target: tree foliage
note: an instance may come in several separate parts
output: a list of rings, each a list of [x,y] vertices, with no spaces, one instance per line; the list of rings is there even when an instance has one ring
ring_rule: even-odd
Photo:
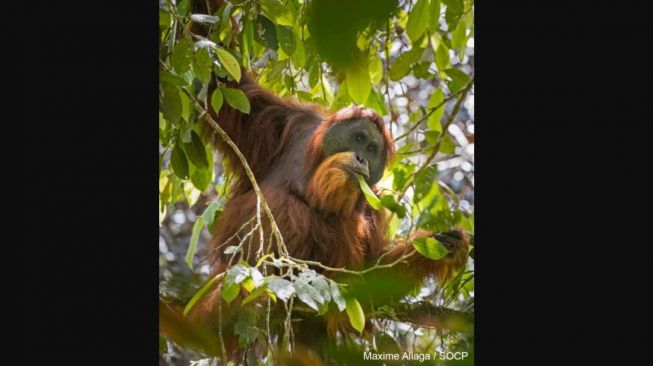
[[[334,110],[356,103],[373,109],[383,116],[395,139],[399,154],[389,165],[375,195],[360,179],[365,196],[375,209],[387,210],[392,217],[388,239],[404,238],[415,229],[445,231],[457,225],[473,234],[473,65],[474,9],[472,0],[375,0],[347,1],[307,0],[230,0],[212,14],[193,14],[189,0],[161,0],[159,11],[159,151],[159,218],[164,232],[179,225],[172,216],[180,214],[193,226],[176,230],[183,238],[177,241],[184,247],[185,269],[173,273],[173,241],[168,233],[162,254],[161,298],[183,301],[187,310],[210,289],[221,285],[224,301],[231,302],[242,289],[247,293],[246,304],[258,299],[284,304],[289,311],[307,311],[323,317],[330,305],[347,316],[355,331],[338,352],[320,356],[340,364],[360,359],[361,351],[396,349],[417,354],[461,350],[473,353],[473,320],[474,278],[473,259],[448,283],[442,286],[429,282],[393,307],[378,308],[366,314],[358,301],[336,282],[313,271],[315,266],[264,252],[254,267],[244,262],[234,263],[224,275],[209,279],[196,253],[220,217],[221,207],[229,193],[230,176],[219,155],[213,152],[199,130],[209,104],[217,111],[225,104],[249,114],[249,101],[242,92],[220,83],[216,77],[240,81],[242,68],[258,75],[258,83],[282,97],[293,97]],[[264,335],[267,331],[256,313],[241,318],[234,329],[244,350],[257,340],[280,349],[294,349],[289,334],[281,334],[273,345]],[[436,260],[447,252],[435,238],[415,241],[417,252]],[[192,274],[192,282],[179,292],[174,289],[181,273]],[[373,320],[378,327],[372,336],[361,333],[366,320]],[[162,355],[171,360],[174,342],[162,340]],[[289,269],[287,277],[268,275],[267,266]],[[207,32],[207,38],[193,33],[190,26],[200,24]],[[263,363],[275,364],[275,352],[270,350]],[[209,95],[208,84],[213,79],[220,86]],[[236,246],[227,248],[226,254],[237,254],[242,248]],[[208,356],[201,350],[193,356],[195,360]],[[427,314],[424,318],[410,315]],[[435,363],[448,363],[436,358]]]

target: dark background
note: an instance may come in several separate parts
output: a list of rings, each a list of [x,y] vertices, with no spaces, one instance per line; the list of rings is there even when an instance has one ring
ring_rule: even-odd
[[[646,126],[652,120],[647,93],[651,61],[647,51],[645,12],[626,3],[548,3],[552,8],[486,3],[476,4],[476,190],[475,194],[476,242],[482,243],[476,252],[476,358],[483,364],[528,364],[538,360],[560,363],[611,360],[621,365],[644,353],[651,337],[643,325],[651,319],[646,301],[649,235],[647,229],[650,180]],[[17,20],[22,24],[16,35],[22,46],[23,129],[21,185],[24,190],[21,260],[17,262],[24,293],[19,293],[24,346],[19,358],[24,362],[79,364],[152,364],[157,362],[158,233],[156,172],[157,116],[157,3],[87,3],[29,3]],[[510,167],[499,162],[508,155],[521,162],[521,180],[504,180]],[[525,281],[518,306],[504,299],[520,281]],[[501,250],[483,250],[483,241],[500,244]]]

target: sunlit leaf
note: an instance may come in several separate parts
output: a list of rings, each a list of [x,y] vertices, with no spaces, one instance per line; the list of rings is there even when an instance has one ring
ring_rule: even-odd
[[[423,34],[426,29],[427,25],[429,21],[429,4],[428,0],[417,0],[417,1],[408,16],[408,20],[406,26],[406,32],[411,40],[411,41],[416,42]]]
[[[296,14],[292,7],[287,4],[285,5],[277,0],[259,0],[260,7],[264,14],[272,20],[277,24],[287,26],[295,26]]]
[[[193,268],[192,264],[194,256],[196,252],[198,244],[200,232],[204,225],[203,219],[200,215],[194,224],[191,237],[188,249],[185,258],[185,262],[191,269]]]
[[[218,283],[221,277],[219,276],[215,276],[210,280],[196,292],[187,304],[184,309],[183,315],[186,316],[187,314],[194,306],[206,293],[214,288]]]
[[[198,200],[201,193],[190,181],[187,181],[183,183],[183,190],[189,207],[192,207],[197,201]]]
[[[346,311],[348,315],[351,325],[355,329],[361,334],[365,326],[365,315],[361,306],[357,299],[348,295],[345,299]]]
[[[460,48],[465,46],[464,43],[466,39],[466,26],[464,22],[459,22],[456,28],[451,33],[451,46],[455,49],[460,49]]]
[[[377,84],[382,80],[383,74],[383,65],[381,59],[377,57],[375,57],[370,63],[369,69],[370,73],[370,79],[372,83],[373,84]]]
[[[437,49],[435,56],[436,66],[437,64],[438,71],[442,71],[450,67],[450,58],[448,49],[444,43],[445,42],[440,42]]]
[[[362,176],[358,174],[355,174],[356,177],[367,201],[376,211],[380,210],[382,206],[380,199],[376,196]]]
[[[413,240],[413,247],[421,254],[426,257],[431,259],[436,260],[440,259],[447,255],[448,251],[440,242],[433,238],[429,237],[427,238],[421,238]]]
[[[218,47],[215,50],[217,56],[222,66],[224,67],[228,74],[238,82],[240,81],[241,75],[241,69],[239,64],[235,57],[230,53],[226,50]]]
[[[354,101],[359,104],[365,104],[370,93],[371,85],[370,76],[367,63],[358,63],[349,68],[346,73],[347,81],[347,87],[349,94]]]
[[[383,206],[387,208],[391,211],[397,213],[397,214],[399,218],[403,218],[406,214],[406,210],[404,206],[398,203],[392,195],[383,195],[385,196],[381,197],[381,202]]]
[[[441,120],[445,110],[443,103],[444,99],[445,99],[444,94],[441,89],[437,88],[433,93],[429,99],[427,106],[427,108],[431,109],[439,106],[439,108],[432,112],[427,121],[427,125],[431,131],[440,132],[442,131],[442,127]]]
[[[451,78],[451,80],[448,85],[452,93],[456,92],[463,88],[470,80],[469,76],[459,69],[455,68],[445,69],[446,74]]]
[[[423,53],[424,49],[419,47],[415,47],[408,52],[403,53],[390,65],[389,74],[390,79],[395,81],[399,80],[409,73],[412,65],[420,60]]]
[[[439,25],[440,11],[441,5],[440,0],[430,0],[429,17],[429,22],[428,27],[432,33],[436,33],[439,29]]]

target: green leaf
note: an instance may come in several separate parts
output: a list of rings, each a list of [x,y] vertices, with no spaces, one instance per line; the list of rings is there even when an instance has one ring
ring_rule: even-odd
[[[279,44],[281,48],[288,56],[292,56],[296,48],[295,35],[292,28],[284,26],[278,25],[276,27],[277,37]]]
[[[194,306],[206,293],[214,288],[218,283],[221,277],[215,276],[210,280],[196,292],[187,304],[183,311],[183,315],[186,316],[187,314]]]
[[[351,325],[355,329],[361,334],[365,326],[365,315],[361,306],[357,299],[348,295],[345,299],[346,312],[347,312]]]
[[[180,90],[179,93],[180,98],[182,107],[181,117],[186,121],[190,121],[191,112],[192,108],[190,99],[185,93]]]
[[[398,203],[392,195],[385,195],[381,198],[381,202],[383,206],[387,208],[391,211],[397,213],[398,217],[401,218],[405,217],[406,211],[405,207]]]
[[[183,183],[183,188],[184,196],[185,196],[189,207],[192,207],[197,201],[198,200],[201,193],[190,181],[186,181],[184,182]]]
[[[440,11],[441,5],[439,0],[430,0],[429,18],[429,22],[428,27],[432,33],[436,33],[439,29],[439,25]]]
[[[279,47],[277,39],[275,27],[274,23],[264,16],[259,15],[254,22],[254,39],[259,43],[264,46],[274,50],[277,50]]]
[[[296,16],[297,15],[290,6],[284,5],[277,0],[259,0],[259,2],[262,12],[276,23],[281,25],[290,26],[290,27],[295,26]]]
[[[376,196],[362,176],[358,174],[355,174],[356,177],[367,201],[376,211],[380,210],[382,206],[380,199]]]
[[[172,151],[170,163],[173,171],[179,178],[184,179],[188,179],[189,175],[189,167],[187,159],[185,154],[181,147],[176,144]]]
[[[182,104],[179,93],[177,88],[167,84],[162,84],[163,93],[160,108],[166,120],[172,123],[176,123],[180,120],[182,111]]]
[[[448,49],[445,44],[441,41],[438,46],[435,56],[436,66],[437,64],[438,71],[442,71],[446,69],[450,66],[450,59]]]
[[[259,334],[259,329],[251,323],[243,321],[237,321],[234,327],[234,331],[239,337],[239,346],[244,347],[249,344],[256,340]]]
[[[191,142],[184,144],[184,149],[189,159],[193,164],[202,169],[207,169],[209,168],[207,155],[205,147],[200,137],[195,131],[191,131]]]
[[[427,106],[427,108],[433,108],[437,106],[441,106],[438,109],[432,112],[427,121],[427,123],[429,130],[437,132],[442,132],[442,127],[441,120],[444,113],[445,108],[443,103],[445,98],[442,90],[438,88],[433,93],[429,99]]]
[[[290,299],[291,296],[295,293],[295,289],[290,281],[280,278],[275,277],[270,280],[267,286],[276,296],[286,302]]]
[[[386,237],[388,240],[392,240],[394,238],[401,223],[401,219],[396,215],[393,215],[389,223],[387,228]]]
[[[171,63],[175,71],[179,74],[184,73],[189,70],[191,65],[192,59],[192,53],[193,41],[187,38],[184,38],[177,43],[172,53],[171,58]]]
[[[455,68],[445,69],[446,74],[451,78],[451,80],[448,85],[451,93],[455,93],[467,85],[470,80],[469,76],[459,69]]]
[[[304,68],[306,60],[306,51],[302,40],[296,29],[293,29],[295,41],[296,46],[294,51],[291,56],[291,60],[296,68]]]
[[[211,105],[215,113],[217,114],[220,110],[223,104],[223,100],[224,100],[223,94],[219,88],[216,88],[213,93],[211,97]]]
[[[449,31],[452,31],[456,27],[462,13],[464,9],[464,4],[463,0],[444,0],[442,1],[447,7],[445,14],[445,19],[447,23]]]
[[[446,134],[445,134],[442,139],[441,143],[439,147],[439,151],[445,154],[454,154],[456,145],[450,135]]]
[[[257,288],[246,297],[241,304],[241,306],[246,304],[250,302],[258,297],[264,292],[265,288],[266,287],[262,286]]]
[[[238,295],[240,291],[240,286],[239,284],[231,283],[229,284],[225,283],[222,288],[222,297],[228,304],[232,302]]]
[[[370,77],[372,84],[377,84],[382,80],[383,74],[383,67],[381,59],[377,57],[375,57],[370,63],[369,67],[370,73]]]
[[[231,107],[240,111],[247,114],[250,112],[250,105],[249,101],[247,97],[241,90],[232,88],[226,88],[226,87],[222,89],[223,94],[226,101]]]
[[[428,0],[417,0],[416,4],[411,11],[408,16],[408,20],[406,26],[406,32],[409,37],[413,43],[417,41],[423,34],[428,24],[429,20],[429,5]]]
[[[188,249],[185,257],[185,261],[189,268],[193,268],[192,264],[194,256],[196,252],[198,244],[200,232],[204,225],[203,219],[200,215],[194,224],[190,241]]]
[[[399,80],[409,73],[412,65],[420,60],[424,50],[424,48],[418,47],[414,47],[408,51],[403,53],[390,65],[389,72],[389,76],[391,80],[395,81]]]
[[[387,110],[385,106],[385,101],[383,95],[379,92],[372,88],[366,103],[365,105],[375,110],[379,115],[384,116],[388,114]]]
[[[240,283],[247,279],[249,275],[249,270],[240,263],[228,269],[223,283],[222,292],[222,296],[225,301],[229,303],[235,299],[238,295],[240,291]]]
[[[159,81],[165,83],[172,85],[181,86],[186,86],[190,84],[183,78],[181,76],[175,75],[166,71],[160,69],[159,74]]]
[[[240,81],[241,77],[241,68],[238,62],[234,56],[226,50],[218,47],[215,50],[217,56],[221,64],[232,78],[238,82]]]
[[[222,203],[218,201],[214,201],[216,202],[211,203],[205,210],[202,215],[204,222],[207,226],[207,228],[208,228],[213,225],[214,222],[216,217],[216,212],[220,210],[222,207]]]
[[[195,59],[193,63],[193,70],[195,74],[202,83],[205,83],[209,81],[211,73],[213,62],[207,48],[199,48],[195,53]]]
[[[207,189],[211,182],[212,172],[206,169],[202,169],[198,167],[191,163],[190,168],[190,179],[193,184],[198,190],[203,191]]]
[[[435,165],[431,165],[418,172],[415,177],[415,181],[413,202],[417,203],[428,194],[434,184],[437,186],[436,178],[437,174],[437,168]]]
[[[447,255],[448,251],[440,242],[433,238],[427,237],[429,238],[421,238],[413,240],[413,247],[421,254],[426,257],[431,259],[436,260],[440,259]]]
[[[359,62],[348,68],[346,73],[347,83],[347,89],[352,99],[359,104],[363,104],[367,101],[371,88],[370,73],[369,75],[368,64],[365,62]]]
[[[457,26],[453,31],[451,34],[451,46],[456,49],[460,50],[462,48],[460,47],[465,47],[464,42],[466,38],[466,26],[464,22],[459,22]]]
[[[400,191],[404,189],[408,180],[409,176],[413,173],[415,169],[415,165],[409,164],[398,164],[393,170],[393,177],[394,175],[393,184],[393,190]]]

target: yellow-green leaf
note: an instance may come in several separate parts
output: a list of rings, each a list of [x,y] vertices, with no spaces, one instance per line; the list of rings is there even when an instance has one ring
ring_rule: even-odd
[[[241,90],[232,88],[222,88],[223,95],[226,101],[231,107],[240,111],[247,114],[250,112],[250,105],[249,101],[247,97]]]
[[[194,306],[206,293],[214,288],[217,284],[221,276],[217,275],[210,280],[195,293],[188,303],[184,309],[183,315],[186,316],[187,314]]]
[[[218,47],[215,50],[217,56],[221,64],[228,74],[238,82],[240,81],[241,75],[241,69],[239,64],[235,57],[230,53],[226,50]]]
[[[199,238],[200,232],[204,225],[203,219],[200,215],[197,219],[193,227],[192,233],[188,249],[185,257],[185,261],[188,266],[192,269],[192,260],[195,253],[197,249]]]
[[[292,7],[292,5],[284,5],[277,0],[259,0],[258,2],[263,13],[277,24],[294,27],[296,19],[296,13]]]
[[[444,245],[435,239],[430,237],[426,238],[421,238],[413,240],[413,247],[421,254],[426,257],[431,259],[436,260],[440,259],[447,255],[448,251],[444,246]]]
[[[365,180],[361,175],[355,174],[356,177],[368,203],[377,211],[381,209],[382,205],[380,199],[374,193],[369,186]]]
[[[223,100],[224,100],[222,91],[218,88],[216,88],[213,93],[211,97],[211,104],[215,113],[217,114],[220,110],[223,104]]]
[[[355,329],[361,334],[363,330],[365,325],[365,315],[361,306],[357,299],[348,295],[345,299],[345,306],[351,325]]]
[[[378,84],[381,80],[383,76],[383,71],[382,62],[380,58],[376,57],[370,62],[369,70],[370,68],[370,78],[372,83],[374,84]]]
[[[441,119],[443,115],[445,109],[443,103],[444,99],[444,95],[441,89],[437,88],[433,93],[429,99],[427,106],[427,108],[433,108],[439,106],[436,110],[432,112],[427,121],[428,126],[430,131],[441,132],[442,130]]]
[[[348,69],[346,73],[347,81],[347,89],[352,99],[359,104],[363,104],[366,102],[370,92],[371,86],[370,76],[367,62],[360,62]]]
[[[428,0],[417,0],[416,4],[411,11],[408,16],[408,20],[406,26],[406,32],[411,40],[413,42],[417,41],[423,34],[429,21],[429,5]]]

